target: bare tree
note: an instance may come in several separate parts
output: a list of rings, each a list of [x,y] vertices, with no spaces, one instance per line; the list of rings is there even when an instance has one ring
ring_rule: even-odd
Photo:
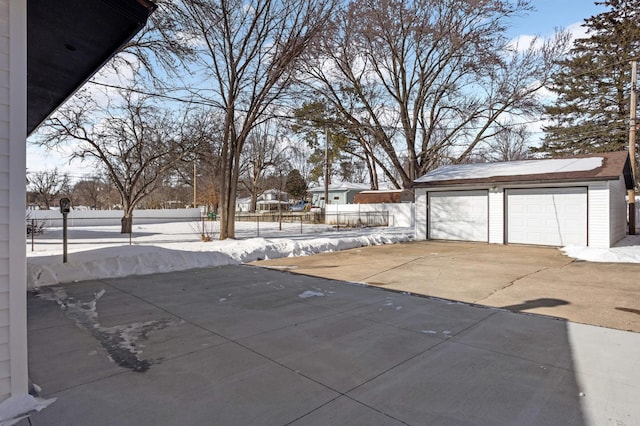
[[[454,2],[443,0],[418,0],[411,2],[396,0],[354,0],[334,16],[318,46],[321,52],[310,52],[305,61],[301,61],[300,83],[316,96],[322,96],[341,116],[340,120],[343,126],[367,135],[360,139],[381,148],[402,185],[407,186],[416,178],[437,165],[447,155],[446,161],[455,163],[463,160],[479,146],[500,132],[502,120],[539,114],[542,107],[535,93],[546,84],[554,69],[553,61],[566,50],[568,35],[560,34],[550,41],[535,40],[524,50],[512,46],[504,36],[505,26],[510,17],[529,9],[528,1],[486,0],[462,0]]]
[[[220,189],[221,209],[220,238],[224,239],[235,236],[235,201],[240,172],[240,157],[251,130],[274,110],[276,101],[282,98],[291,82],[292,66],[310,45],[322,28],[332,8],[334,0],[283,0],[277,2],[269,0],[228,0],[220,2],[204,1],[182,2],[180,24],[190,36],[198,39],[198,61],[195,65],[203,71],[202,78],[210,83],[211,96],[201,91],[200,95],[208,101],[217,103],[224,114],[224,127],[221,150],[223,183]]]
[[[262,185],[262,181],[265,173],[269,168],[279,168],[286,160],[286,154],[288,147],[283,144],[282,132],[285,128],[280,126],[271,119],[254,128],[247,139],[245,148],[241,155],[241,183],[248,190],[251,195],[251,200],[250,211],[255,211],[256,209],[258,195],[265,189]]]
[[[501,132],[495,136],[493,140],[487,142],[487,147],[483,149],[482,156],[485,161],[515,161],[528,159],[530,154],[527,142],[531,134],[524,125],[515,125],[507,127]]]
[[[134,209],[141,200],[152,192],[175,163],[191,153],[207,137],[191,118],[192,111],[172,112],[158,108],[149,98],[126,90],[120,90],[116,99],[111,99],[108,106],[99,106],[92,99],[77,95],[75,101],[67,104],[46,122],[45,133],[40,143],[49,147],[65,144],[73,144],[72,158],[95,161],[103,167],[120,196],[123,213],[121,233],[131,232]]]
[[[103,190],[103,183],[98,176],[93,176],[89,178],[83,178],[75,183],[72,190],[74,202],[77,205],[85,205],[95,209],[101,209],[101,198]]]
[[[29,179],[29,185],[35,194],[37,202],[45,209],[48,210],[53,206],[56,199],[62,196],[67,196],[70,192],[70,180],[68,174],[59,172],[57,168],[51,171],[43,171],[30,174]]]

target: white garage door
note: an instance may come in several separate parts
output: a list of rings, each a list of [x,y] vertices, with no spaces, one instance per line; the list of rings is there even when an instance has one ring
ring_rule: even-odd
[[[437,239],[488,242],[488,190],[462,191],[430,192],[428,200],[429,212],[428,220],[429,224],[429,239]]]
[[[507,190],[507,241],[511,243],[531,244],[557,246],[574,245],[587,245],[587,187],[582,187],[564,188],[517,189]]]

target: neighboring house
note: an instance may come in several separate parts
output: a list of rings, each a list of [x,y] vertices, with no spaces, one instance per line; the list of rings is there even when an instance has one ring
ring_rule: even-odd
[[[357,183],[345,182],[336,183],[330,184],[328,189],[329,204],[353,204],[355,195],[363,191],[370,189],[370,185]],[[324,186],[318,186],[310,189],[308,191],[312,198],[312,205],[316,207],[325,207],[325,202],[324,198],[325,194],[325,190]]]
[[[0,0],[0,293],[0,402],[11,396],[19,397],[28,393],[27,349],[25,211],[26,187],[26,136],[71,95],[144,26],[155,5],[146,0],[112,0],[108,2],[100,0]]]
[[[251,208],[251,197],[245,197],[243,198],[237,198],[236,201],[236,212],[243,213],[245,213],[250,212]]]
[[[262,212],[267,211],[287,211],[290,204],[289,198],[289,194],[283,191],[275,189],[265,190],[261,195],[258,196],[256,207],[257,210]]]
[[[627,152],[613,152],[575,158],[536,160],[443,166],[417,179],[413,186],[416,197],[416,239],[433,239],[475,241],[502,244],[513,243],[558,246],[574,245],[608,248],[626,235],[626,191],[634,186],[629,159]]]
[[[412,191],[405,189],[400,189],[398,190],[375,190],[363,191],[355,195],[354,199],[354,203],[359,204],[395,203],[412,202],[414,201],[414,195]]]

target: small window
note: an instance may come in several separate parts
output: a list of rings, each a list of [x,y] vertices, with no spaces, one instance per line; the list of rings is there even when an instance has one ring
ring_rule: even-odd
[[[341,198],[338,196],[334,196],[333,200],[334,198],[334,200],[338,200]]]

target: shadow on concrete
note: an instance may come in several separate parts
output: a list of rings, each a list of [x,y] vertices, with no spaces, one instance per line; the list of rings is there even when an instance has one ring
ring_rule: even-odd
[[[631,313],[635,314],[640,315],[640,310],[638,309],[629,308],[623,307],[615,307],[616,310],[624,312]]]
[[[520,304],[511,305],[499,307],[502,309],[505,309],[514,312],[518,312],[536,308],[545,307],[552,307],[566,305],[570,304],[568,301],[559,299],[547,298],[540,298],[536,299],[528,300]]]
[[[42,388],[42,397],[59,397],[49,408],[32,416],[32,425],[71,424],[111,425],[240,424],[309,425],[345,424],[354,425],[425,425],[482,424],[529,425],[556,424],[582,426],[585,422],[566,322],[423,297],[267,269],[237,265],[61,285],[28,297],[30,377]],[[144,369],[133,370],[114,361],[111,348],[125,345],[138,360],[149,360]],[[106,345],[100,339],[116,339]]]

